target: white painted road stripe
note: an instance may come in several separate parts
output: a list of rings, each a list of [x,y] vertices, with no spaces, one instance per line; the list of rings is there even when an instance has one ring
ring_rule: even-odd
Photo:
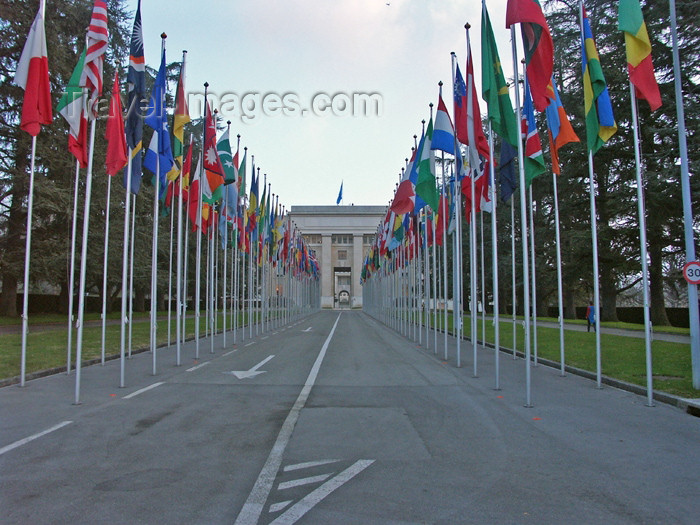
[[[317,488],[294,505],[276,519],[269,525],[290,525],[295,523],[317,504],[334,491],[372,464],[375,460],[359,460],[352,465],[347,469]]]
[[[209,364],[211,363],[209,362],[205,362],[194,366],[186,370],[186,372],[191,372]]]
[[[136,391],[128,395],[123,397],[123,399],[129,399],[134,397],[140,394],[150,390],[164,384],[163,382],[158,382],[151,385]]]
[[[0,455],[1,455],[12,450],[30,442],[45,435],[55,431],[68,425],[72,423],[72,421],[65,421],[41,432],[28,437],[17,441],[4,447],[0,448]]]
[[[285,482],[281,482],[278,486],[278,490],[282,490],[310,484],[312,484],[324,481],[332,475],[332,473],[327,473],[329,474],[324,474],[310,477],[302,478]]]
[[[284,451],[289,442],[295,425],[298,419],[300,411],[304,406],[317,377],[320,367],[341,315],[339,314],[329,334],[322,347],[303,388],[290,412],[284,422],[273,447],[253,488],[236,520],[235,524],[242,525],[253,525],[257,523],[272,488],[276,476],[281,464]]]
[[[223,354],[222,357],[228,356],[229,355],[237,351],[237,349],[233,349],[235,350],[232,350],[228,352]]]
[[[251,345],[255,344],[255,342],[251,342],[245,345],[246,347]]]
[[[286,507],[291,503],[292,503],[292,500],[286,500],[288,501],[279,502],[271,505],[268,512],[273,513],[278,512],[282,510]]]
[[[283,468],[283,471],[286,472],[292,471],[324,465],[341,461],[337,459],[331,459],[329,460],[325,460],[306,462],[292,465],[288,465]]]

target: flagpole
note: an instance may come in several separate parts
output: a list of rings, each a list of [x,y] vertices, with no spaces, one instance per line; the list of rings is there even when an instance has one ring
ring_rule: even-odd
[[[528,189],[529,199],[528,197],[529,219],[530,227],[529,232],[532,267],[530,275],[531,279],[532,305],[532,321],[533,353],[533,365],[538,366],[537,330],[536,278],[535,238],[534,207],[532,183]]]
[[[512,334],[513,338],[512,347],[513,359],[516,360],[517,334],[517,298],[516,265],[516,253],[515,230],[515,207],[514,202],[515,196],[511,196],[510,206],[511,216],[511,255],[512,297]]]
[[[556,255],[557,265],[557,293],[558,303],[559,325],[560,359],[560,376],[565,377],[565,355],[564,332],[563,292],[563,288],[561,251],[560,224],[558,198],[557,176],[553,171],[553,194],[554,202],[555,224]]]
[[[69,277],[69,294],[67,342],[67,359],[66,374],[70,375],[71,370],[73,322],[73,307],[75,291],[74,289],[75,273],[75,255],[77,232],[77,218],[79,191],[79,177],[80,163],[76,158],[75,180],[74,189],[72,225],[71,244],[70,272]]]
[[[462,325],[461,302],[461,271],[462,261],[461,238],[461,191],[459,177],[460,170],[458,168],[456,176],[453,174],[455,188],[453,198],[455,209],[455,219],[456,227],[454,240],[453,269],[453,329],[455,334],[456,340],[457,368],[461,367],[461,331]],[[457,141],[457,134],[455,131],[455,164],[459,161],[463,166],[463,162]],[[455,83],[456,73],[456,55],[453,51],[451,54],[452,62],[452,72],[453,84]]]
[[[181,166],[178,178],[174,183],[178,189],[178,203],[177,234],[176,274],[176,366],[181,366],[182,325],[183,324],[182,309],[182,291],[183,285],[182,280],[183,258],[182,216],[183,212],[183,175]]]
[[[201,304],[201,262],[202,240],[203,233],[202,224],[202,191],[203,187],[201,178],[202,174],[202,156],[201,153],[197,163],[196,173],[199,177],[198,182],[198,191],[197,214],[195,221],[195,235],[197,236],[196,251],[195,276],[195,359],[199,359],[200,326]],[[209,83],[205,83],[205,101],[206,99],[206,89]],[[199,231],[196,230],[199,226]]]
[[[171,328],[172,322],[172,292],[173,248],[175,232],[174,227],[174,219],[173,204],[174,198],[171,194],[171,199],[169,212],[170,216],[169,256],[168,277],[168,302],[167,325],[167,346],[170,347],[171,343],[171,338],[172,332]],[[174,180],[167,183],[168,187],[175,184]],[[165,190],[166,192],[166,201],[169,188]]]
[[[497,221],[496,217],[497,209],[497,194],[495,176],[495,170],[493,154],[494,148],[493,134],[491,121],[490,118],[488,122],[489,146],[489,170],[492,208],[491,217],[492,266],[492,280],[494,331],[494,366],[495,370],[494,385],[494,390],[500,390],[500,365],[499,361],[500,347],[500,318],[499,295],[497,228]]]
[[[210,354],[214,354],[214,340],[216,333],[216,316],[217,312],[216,308],[218,296],[218,284],[215,278],[217,269],[216,260],[216,256],[218,252],[216,242],[216,237],[217,229],[214,223],[214,211],[212,206],[209,224],[210,235],[209,236],[209,250],[210,280],[210,290],[209,301],[210,305],[209,314],[211,319],[210,324]]]
[[[598,245],[597,232],[597,217],[595,199],[595,186],[594,175],[593,152],[589,147],[588,154],[589,190],[591,231],[592,237],[592,243],[594,294],[594,327],[596,343],[596,384],[598,389],[602,388],[601,367],[600,321],[600,299],[599,292],[600,288],[599,277]],[[584,33],[583,16],[583,4],[581,0],[579,2],[579,10],[581,34],[582,41],[585,39]]]
[[[532,407],[531,398],[531,357],[529,313],[530,309],[529,273],[527,237],[527,222],[526,203],[524,157],[522,137],[518,141],[519,178],[521,226],[522,232],[523,277],[524,325],[525,362],[526,374],[526,402],[525,407]],[[511,25],[511,37],[514,75],[516,110],[519,123],[521,120],[521,110],[519,86],[519,76],[515,32],[515,28]]]
[[[89,224],[92,178],[94,150],[94,144],[96,128],[96,118],[91,114],[92,118],[89,145],[89,154],[87,170],[84,211],[83,224],[83,234],[81,250],[81,256],[80,279],[79,283],[78,326],[76,345],[76,369],[75,392],[74,404],[80,404],[80,388],[84,314],[85,306],[84,301],[86,282],[87,250],[89,228]],[[33,189],[33,177],[30,181],[30,197],[29,206],[32,202],[31,190]],[[25,266],[25,278],[28,278],[28,262]],[[28,230],[27,239],[27,244],[29,245],[30,232]],[[31,217],[31,206],[29,209],[28,221]],[[33,160],[32,162],[32,178],[33,176]],[[24,351],[23,353],[23,366],[24,364]],[[26,322],[26,314],[23,321]]]
[[[678,135],[681,177],[681,183],[683,206],[684,232],[686,262],[696,261],[691,194],[689,172],[684,105],[681,82],[681,76],[675,0],[669,0],[672,44],[675,97],[678,126]],[[700,390],[700,304],[698,300],[698,285],[688,283],[689,320],[690,332],[691,360],[693,388]]]
[[[160,175],[160,147],[158,147],[156,158],[156,167],[154,197],[152,252],[151,287],[151,324],[150,328],[151,336],[152,368],[152,376],[157,374],[157,285],[158,243],[159,211]],[[165,45],[166,33],[161,33],[161,57],[165,52]],[[160,143],[160,135],[163,131],[161,128],[158,132],[158,140]],[[163,100],[153,102],[160,105],[164,104]]]
[[[632,113],[632,125],[635,160],[635,170],[637,189],[637,198],[640,238],[640,256],[642,272],[645,349],[647,400],[646,406],[654,407],[653,396],[653,382],[651,336],[649,283],[646,217],[642,171],[642,166],[640,149],[639,126],[636,92],[634,84],[629,81]]]
[[[101,348],[101,365],[104,366],[105,360],[105,347],[106,325],[107,295],[108,254],[109,242],[110,211],[111,189],[112,176],[108,175],[108,179],[105,216],[105,235],[104,248],[103,271],[103,281],[102,314]]]
[[[127,271],[129,260],[129,227],[131,192],[132,149],[133,148],[129,148],[126,176],[125,209],[124,216],[123,248],[122,259],[121,314],[120,337],[120,388],[125,388],[125,349],[126,337],[128,284]]]
[[[130,265],[129,288],[129,305],[128,324],[129,328],[128,349],[128,358],[131,359],[132,349],[133,321],[133,307],[134,285],[134,261],[135,239],[136,198],[136,195],[133,195],[133,203],[131,217],[131,227],[130,232],[131,236],[130,249]]]
[[[28,328],[28,309],[29,287],[29,275],[31,240],[31,235],[33,208],[34,176],[35,168],[36,146],[36,135],[33,135],[32,140],[30,167],[30,179],[27,209],[27,221],[25,251],[24,279],[23,296],[22,333],[21,362],[21,375],[20,386],[25,387],[26,365],[26,355]]]

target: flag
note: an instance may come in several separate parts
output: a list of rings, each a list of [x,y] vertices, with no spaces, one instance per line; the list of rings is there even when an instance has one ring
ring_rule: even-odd
[[[238,178],[237,183],[239,196],[244,196],[246,192],[246,181],[245,183],[246,175],[247,151],[247,146],[244,150],[244,156],[240,164],[238,171]]]
[[[251,187],[249,196],[249,200],[247,212],[248,225],[247,230],[250,232],[254,230],[256,226],[256,218],[258,203],[258,177],[256,177],[255,169],[253,164],[251,180]]]
[[[455,127],[457,138],[461,143],[469,146],[470,152],[470,165],[478,165],[478,153],[487,158],[489,154],[488,143],[483,131],[476,87],[474,80],[473,62],[470,48],[468,49],[466,67],[466,84],[457,65],[456,71],[455,90]],[[459,100],[457,91],[459,85]]]
[[[21,115],[20,128],[33,136],[38,135],[41,129],[41,125],[49,125],[52,120],[52,108],[46,41],[44,25],[44,0],[41,0],[39,10],[32,24],[16,69],[14,83],[23,88],[25,92]]]
[[[616,133],[617,127],[614,117],[610,98],[597,51],[587,14],[584,8],[583,13],[582,44],[582,61],[584,96],[584,105],[586,122],[587,148],[594,154]]]
[[[229,136],[229,130],[228,127],[216,144],[217,152],[221,162],[224,174],[224,184],[228,185],[236,183],[237,177],[237,168],[232,155]]]
[[[86,50],[82,51],[77,64],[70,78],[57,107],[57,111],[69,123],[69,132],[68,149],[75,157],[81,168],[86,168],[88,161],[87,126],[87,115],[85,105],[85,98],[83,90],[79,85],[85,60]]]
[[[122,108],[119,84],[118,69],[115,73],[112,95],[110,102],[109,116],[106,127],[105,137],[108,143],[105,165],[107,174],[111,176],[115,174],[125,166],[128,160]]]
[[[201,219],[199,216],[198,218],[199,212],[201,169],[201,154],[197,162],[194,173],[190,182],[188,194],[188,213],[189,219],[192,225],[192,231],[196,231],[197,227],[201,225]],[[191,159],[191,154],[192,146],[190,146],[190,150],[188,154],[188,158]]]
[[[175,180],[180,173],[182,167],[184,151],[184,127],[190,120],[189,112],[185,90],[185,53],[183,56],[176,92],[175,101],[175,107],[173,116],[172,137],[173,137],[172,148],[174,163],[173,167],[167,175],[167,180]]]
[[[506,141],[502,139],[501,144],[499,167],[499,176],[501,199],[503,202],[507,202],[518,187],[515,166],[515,160],[518,154],[517,149]]]
[[[216,125],[208,102],[208,100],[205,105],[205,125],[203,151],[203,166],[210,190],[212,200],[220,200],[223,190],[218,189],[224,184],[224,169],[217,150],[216,129]]]
[[[141,106],[145,96],[145,63],[140,6],[139,0],[134,21],[131,40],[129,64],[127,80],[128,100],[128,107],[125,128],[127,142],[131,156],[131,174],[128,173],[128,168],[124,171],[123,186],[127,188],[127,177],[131,175],[131,190],[132,194],[138,194],[140,188],[142,171],[142,155],[143,117]]]
[[[618,28],[625,32],[626,53],[630,80],[635,88],[637,98],[647,100],[652,111],[658,109],[662,104],[659,88],[655,77],[651,53],[651,45],[639,0],[620,0],[618,8]]]
[[[91,19],[87,34],[87,52],[81,78],[80,85],[88,89],[88,117],[92,120],[97,118],[98,103],[102,93],[104,55],[107,48],[109,37],[107,22],[107,6],[103,0],[95,0]]]
[[[445,104],[440,93],[436,114],[431,145],[431,150],[440,150],[450,154],[454,155],[455,139],[454,128]]]
[[[547,89],[553,70],[553,41],[547,23],[538,0],[508,0],[506,11],[506,28],[510,28],[513,24],[520,23],[526,62],[526,72],[530,80],[534,105],[538,111],[543,111],[550,102],[552,94]]]
[[[416,150],[414,150],[409,165],[405,171],[395,194],[390,208],[392,212],[398,215],[402,215],[413,211],[415,204],[415,189],[410,177],[410,173],[413,169],[416,154]]]
[[[341,185],[340,187],[338,196],[336,202],[337,206],[342,201],[343,197],[343,183],[341,180]]]
[[[517,145],[518,135],[517,119],[515,115],[509,94],[508,86],[504,76],[493,31],[485,2],[482,2],[481,35],[482,59],[482,95],[487,105],[487,113],[494,132],[513,146]]]
[[[546,108],[546,114],[548,126],[548,131],[552,161],[552,169],[555,174],[560,174],[560,166],[559,162],[558,149],[565,144],[573,142],[579,142],[579,139],[572,128],[562,104],[554,77],[551,78],[551,88],[555,97],[553,103]]]
[[[432,117],[426,131],[424,142],[421,152],[421,156],[418,168],[418,174],[415,192],[418,197],[433,210],[436,210],[438,206],[438,194],[436,185],[434,153],[432,149],[432,139],[434,134]]]
[[[148,113],[145,119],[145,123],[154,130],[152,139],[142,165],[159,177],[161,193],[166,189],[166,175],[172,167],[174,162],[172,152],[165,105],[166,87],[166,61],[165,48],[161,55],[161,64],[155,80],[148,108]]]
[[[529,78],[527,75],[525,79],[524,99],[522,111],[522,132],[525,138],[525,153],[524,157],[525,167],[525,177],[526,187],[529,187],[535,177],[546,171],[540,139],[537,130],[532,99],[530,89]]]

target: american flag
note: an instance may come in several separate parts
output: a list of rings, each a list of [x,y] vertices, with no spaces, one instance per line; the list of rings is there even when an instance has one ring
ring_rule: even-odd
[[[102,93],[102,85],[104,54],[106,50],[109,37],[107,23],[107,8],[106,3],[102,0],[95,0],[92,16],[87,34],[87,51],[84,68],[81,77],[80,86],[88,88],[89,98],[89,105],[90,115],[93,119],[97,117],[97,102]]]

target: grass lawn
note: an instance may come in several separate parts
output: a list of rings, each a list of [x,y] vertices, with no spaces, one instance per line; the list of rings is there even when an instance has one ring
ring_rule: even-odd
[[[27,339],[26,372],[29,373],[66,365],[67,357],[67,330],[54,328],[42,331],[32,330],[31,326]],[[0,379],[18,376],[20,372],[21,360],[21,333],[0,335]],[[101,357],[101,325],[84,327],[83,335],[82,361]],[[150,339],[148,314],[134,317],[132,340],[132,351],[148,347]],[[120,324],[106,326],[105,351],[106,356],[120,354]],[[167,340],[167,320],[158,320],[158,344],[165,344]],[[185,326],[187,338],[193,337],[195,330],[195,319],[187,318]],[[52,319],[58,324],[68,323],[66,316],[45,316],[44,319]],[[72,342],[72,352],[71,363],[75,364],[75,343],[78,331],[74,330]],[[176,320],[173,315],[171,329],[171,340],[174,345]],[[203,314],[200,318],[200,334],[204,333],[206,321]],[[245,314],[239,313],[239,328],[246,318]],[[218,324],[220,330],[223,323],[223,315],[219,314]],[[34,324],[39,324],[40,315],[34,318]],[[230,327],[231,318],[227,315],[227,323]],[[100,319],[98,313],[93,319]],[[116,320],[120,317],[117,313]],[[140,317],[143,321],[139,322]]]
[[[690,345],[654,340],[652,344],[653,389],[688,398],[700,398],[700,390],[693,389]],[[605,334],[601,334],[601,360],[602,374],[614,378],[646,387],[645,340],[641,338]],[[595,332],[580,332],[566,329],[564,333],[565,363],[572,366],[594,372],[596,368]],[[537,356],[560,363],[559,328],[537,326]],[[513,348],[513,322],[505,322],[502,317],[499,326],[499,343],[501,347]],[[524,351],[524,329],[521,322],[516,322],[516,349]],[[495,340],[495,329],[492,321],[487,319],[486,326],[486,342],[493,344]],[[464,337],[470,337],[471,331],[470,317],[465,315],[463,322]],[[477,324],[478,339],[483,341],[484,337],[481,319],[479,317]],[[628,323],[603,323],[604,327],[627,328]],[[444,319],[439,313],[438,318],[438,325],[444,328]],[[452,317],[448,315],[448,329],[452,331]],[[534,343],[530,348],[534,353]],[[537,318],[544,321],[551,319]],[[632,325],[639,329],[639,325]]]

